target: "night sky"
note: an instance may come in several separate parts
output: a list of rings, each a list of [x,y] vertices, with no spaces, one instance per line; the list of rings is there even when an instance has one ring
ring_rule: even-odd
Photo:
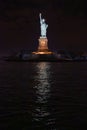
[[[49,43],[49,48],[52,50],[64,49],[72,51],[87,51],[87,16],[86,5],[87,7],[85,0],[0,0],[0,53],[13,52],[18,51],[22,49],[36,50],[38,45],[38,39],[40,35],[40,31],[39,14],[41,12],[43,17],[45,18],[48,25],[47,35]]]

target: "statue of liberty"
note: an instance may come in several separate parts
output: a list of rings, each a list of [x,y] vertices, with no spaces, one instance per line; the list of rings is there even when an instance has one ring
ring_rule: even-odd
[[[46,31],[48,26],[45,22],[45,21],[46,20],[41,18],[41,12],[40,14],[40,19],[41,31],[41,37],[46,37],[46,32],[48,31]]]

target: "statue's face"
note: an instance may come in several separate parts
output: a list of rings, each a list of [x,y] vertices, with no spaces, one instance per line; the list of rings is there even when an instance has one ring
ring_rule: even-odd
[[[45,22],[45,19],[41,20],[44,22]]]

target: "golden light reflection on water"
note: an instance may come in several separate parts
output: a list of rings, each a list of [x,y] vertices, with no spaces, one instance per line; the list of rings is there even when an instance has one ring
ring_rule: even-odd
[[[49,63],[41,62],[42,63],[38,63],[36,67],[37,67],[37,78],[36,78],[38,83],[36,87],[34,87],[38,90],[36,90],[37,96],[37,102],[42,103],[48,102],[47,101],[47,100],[50,95],[50,81],[49,83],[50,79],[50,64]]]
[[[35,89],[36,93],[36,97],[37,96],[35,103],[36,101],[36,106],[34,116],[34,120],[40,121],[45,117],[49,115],[50,115],[50,114],[47,109],[47,103],[50,96],[50,86],[51,88],[50,79],[50,75],[51,77],[50,72],[50,63],[44,62],[39,62],[38,64],[37,62],[36,68],[37,74],[35,78],[36,79],[36,83],[37,83],[34,89]]]

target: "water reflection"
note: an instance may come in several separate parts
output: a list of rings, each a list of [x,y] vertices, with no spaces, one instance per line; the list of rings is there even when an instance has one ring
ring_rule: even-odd
[[[49,102],[50,95],[51,81],[51,74],[50,67],[51,69],[50,63],[44,62],[39,62],[38,64],[37,62],[36,68],[37,74],[35,78],[35,80],[36,86],[34,87],[36,94],[36,98],[35,103],[36,105],[34,106],[36,106],[34,111],[33,114],[33,120],[40,124],[38,124],[36,125],[43,126],[47,126],[49,123],[49,118],[50,114],[48,102]]]
[[[36,67],[37,71],[37,77],[36,75],[37,85],[35,86],[36,90],[37,98],[36,102],[41,103],[46,103],[48,98],[49,98],[50,94],[50,64],[49,63],[41,62],[42,63],[38,63]]]

